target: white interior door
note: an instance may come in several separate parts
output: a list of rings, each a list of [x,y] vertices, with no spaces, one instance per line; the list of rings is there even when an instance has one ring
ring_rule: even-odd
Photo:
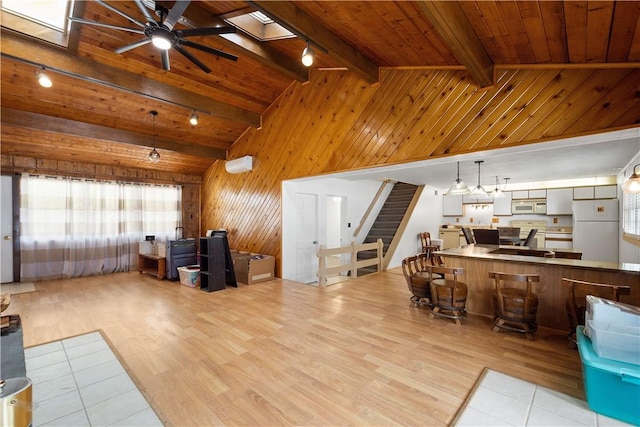
[[[12,176],[1,176],[0,214],[1,232],[2,239],[0,240],[1,244],[0,248],[1,262],[1,268],[0,279],[1,283],[8,283],[13,282],[13,227],[12,186]]]
[[[317,250],[317,196],[312,194],[296,193],[295,200],[296,207],[295,226],[296,257],[295,268],[295,280],[304,283],[311,283],[317,281],[317,275],[318,261],[316,252]]]

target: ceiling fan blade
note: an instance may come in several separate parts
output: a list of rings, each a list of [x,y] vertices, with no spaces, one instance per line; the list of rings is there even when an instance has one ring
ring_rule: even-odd
[[[169,51],[167,50],[162,50],[161,53],[161,58],[163,70],[167,71],[170,70],[170,64],[169,55]]]
[[[148,22],[155,23],[153,24],[157,23],[155,19],[153,17],[149,12],[143,3],[142,0],[134,0],[139,9],[142,13],[147,21]]]
[[[203,36],[210,35],[218,35],[223,34],[236,33],[237,31],[236,27],[230,26],[224,27],[217,27],[203,28],[193,29],[177,30],[173,32],[179,37]]]
[[[182,15],[192,0],[177,0],[162,24],[170,30],[172,30],[175,25],[182,16]]]
[[[131,17],[118,9],[101,0],[95,0],[96,2],[97,3],[117,14],[127,19],[131,22],[136,24],[144,28],[145,24],[136,19]]]
[[[93,25],[103,27],[131,32],[139,34],[144,34],[143,30],[129,28],[116,26],[95,21],[93,21],[82,18],[69,17],[70,22],[85,24]]]
[[[210,73],[211,69],[206,66],[205,64],[200,61],[179,45],[174,45],[174,48],[180,53],[196,65],[202,70],[206,73]]]
[[[113,51],[116,53],[120,54],[128,51],[133,49],[147,44],[151,42],[152,41],[148,38],[147,38],[140,41],[121,47]]]
[[[237,61],[238,57],[232,54],[213,48],[185,40],[180,39],[179,43],[182,45],[191,47],[202,51],[222,57],[230,60]]]

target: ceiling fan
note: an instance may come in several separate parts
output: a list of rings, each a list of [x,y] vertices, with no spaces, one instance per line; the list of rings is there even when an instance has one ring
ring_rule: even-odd
[[[237,32],[234,26],[175,30],[174,27],[192,0],[177,0],[170,10],[155,2],[155,11],[160,20],[155,20],[144,5],[143,0],[133,0],[146,19],[146,24],[132,17],[101,0],[94,0],[99,4],[142,28],[143,29],[121,27],[81,18],[70,17],[71,22],[87,24],[131,32],[144,35],[144,39],[119,48],[114,51],[119,54],[150,43],[160,49],[163,70],[170,70],[169,49],[173,48],[208,74],[212,70],[199,60],[183,47],[186,46],[231,60],[236,61],[238,57],[223,51],[186,40],[187,37],[225,34]]]

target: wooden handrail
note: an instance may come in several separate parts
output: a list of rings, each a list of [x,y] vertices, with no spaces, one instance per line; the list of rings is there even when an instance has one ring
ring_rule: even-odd
[[[328,275],[339,273],[346,271],[351,271],[351,276],[356,279],[358,268],[368,267],[376,264],[379,272],[383,271],[383,244],[382,239],[378,239],[377,242],[357,245],[353,241],[350,246],[345,247],[331,248],[327,249],[324,245],[321,245],[317,253],[319,260],[319,265],[317,274],[318,278],[319,287],[326,288],[326,280]],[[346,254],[351,253],[351,259],[349,263],[331,267],[326,267],[326,257],[329,256]],[[376,258],[361,260],[357,260],[357,252],[376,249]]]
[[[393,181],[386,179],[382,183],[376,194],[372,200],[369,206],[365,212],[359,224],[354,231],[353,236],[356,237],[359,233],[370,215],[374,207],[377,203],[381,196],[384,188],[388,184]]]

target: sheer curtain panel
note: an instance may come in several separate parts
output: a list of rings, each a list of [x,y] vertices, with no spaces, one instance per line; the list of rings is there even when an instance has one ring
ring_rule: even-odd
[[[137,264],[138,243],[147,235],[154,235],[161,242],[174,235],[176,227],[180,226],[181,212],[181,186],[164,186],[117,182],[105,182],[79,179],[22,175],[20,189],[20,226],[21,280],[26,281],[76,277],[126,271]]]

